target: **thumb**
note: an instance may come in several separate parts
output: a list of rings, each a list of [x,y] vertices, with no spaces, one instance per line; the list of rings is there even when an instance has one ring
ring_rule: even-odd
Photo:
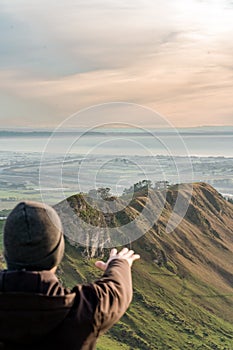
[[[96,261],[95,264],[96,267],[101,270],[104,271],[106,270],[107,264],[102,261]]]

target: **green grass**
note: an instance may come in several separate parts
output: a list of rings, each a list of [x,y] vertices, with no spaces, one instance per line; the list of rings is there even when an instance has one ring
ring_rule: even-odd
[[[8,188],[6,189],[2,189],[1,187],[0,192],[0,199],[3,200],[0,204],[0,210],[7,208],[13,208],[16,204],[17,203],[22,200],[29,200],[42,201],[41,194],[39,190],[31,189],[12,189],[12,190]],[[52,193],[51,194],[50,199],[46,193],[46,200],[47,202],[49,198],[49,200],[51,204],[55,204],[61,199],[60,192],[60,191],[56,192],[55,190],[50,192]],[[64,195],[65,198],[74,194],[74,192],[72,191],[66,191],[65,190]],[[8,197],[14,197],[15,199],[16,200],[8,201],[5,200],[10,198]]]
[[[121,343],[117,340],[109,338],[109,336],[103,335],[99,340],[97,346],[97,350],[104,350],[108,349],[115,350],[130,350],[133,349],[129,346]]]

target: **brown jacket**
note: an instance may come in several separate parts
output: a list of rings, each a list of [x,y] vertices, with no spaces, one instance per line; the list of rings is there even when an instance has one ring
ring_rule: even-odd
[[[94,349],[98,337],[120,319],[130,304],[132,296],[131,270],[127,261],[122,259],[114,259],[109,264],[107,269],[102,277],[92,284],[77,285],[70,291],[62,286],[55,275],[48,271],[37,272],[23,271],[0,271],[0,349],[9,350],[51,350],[55,349],[76,350],[89,350]]]

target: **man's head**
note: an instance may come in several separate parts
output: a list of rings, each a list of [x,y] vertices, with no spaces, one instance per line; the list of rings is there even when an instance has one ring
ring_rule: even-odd
[[[4,228],[4,235],[3,239],[4,249],[4,254],[7,264],[8,269],[12,270],[21,269],[40,271],[43,270],[50,270],[61,262],[64,252],[64,241],[62,225],[59,216],[53,208],[47,205],[37,202],[29,201],[20,202],[12,211],[7,218]]]

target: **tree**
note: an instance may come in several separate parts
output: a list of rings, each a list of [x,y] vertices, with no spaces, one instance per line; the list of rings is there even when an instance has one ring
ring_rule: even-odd
[[[139,181],[139,182],[134,184],[134,192],[136,192],[143,189],[147,189],[152,188],[152,184],[151,180],[147,180],[143,179],[145,180]]]
[[[109,197],[111,196],[110,191],[111,189],[108,187],[101,187],[97,189],[97,191],[102,199],[105,200]]]

